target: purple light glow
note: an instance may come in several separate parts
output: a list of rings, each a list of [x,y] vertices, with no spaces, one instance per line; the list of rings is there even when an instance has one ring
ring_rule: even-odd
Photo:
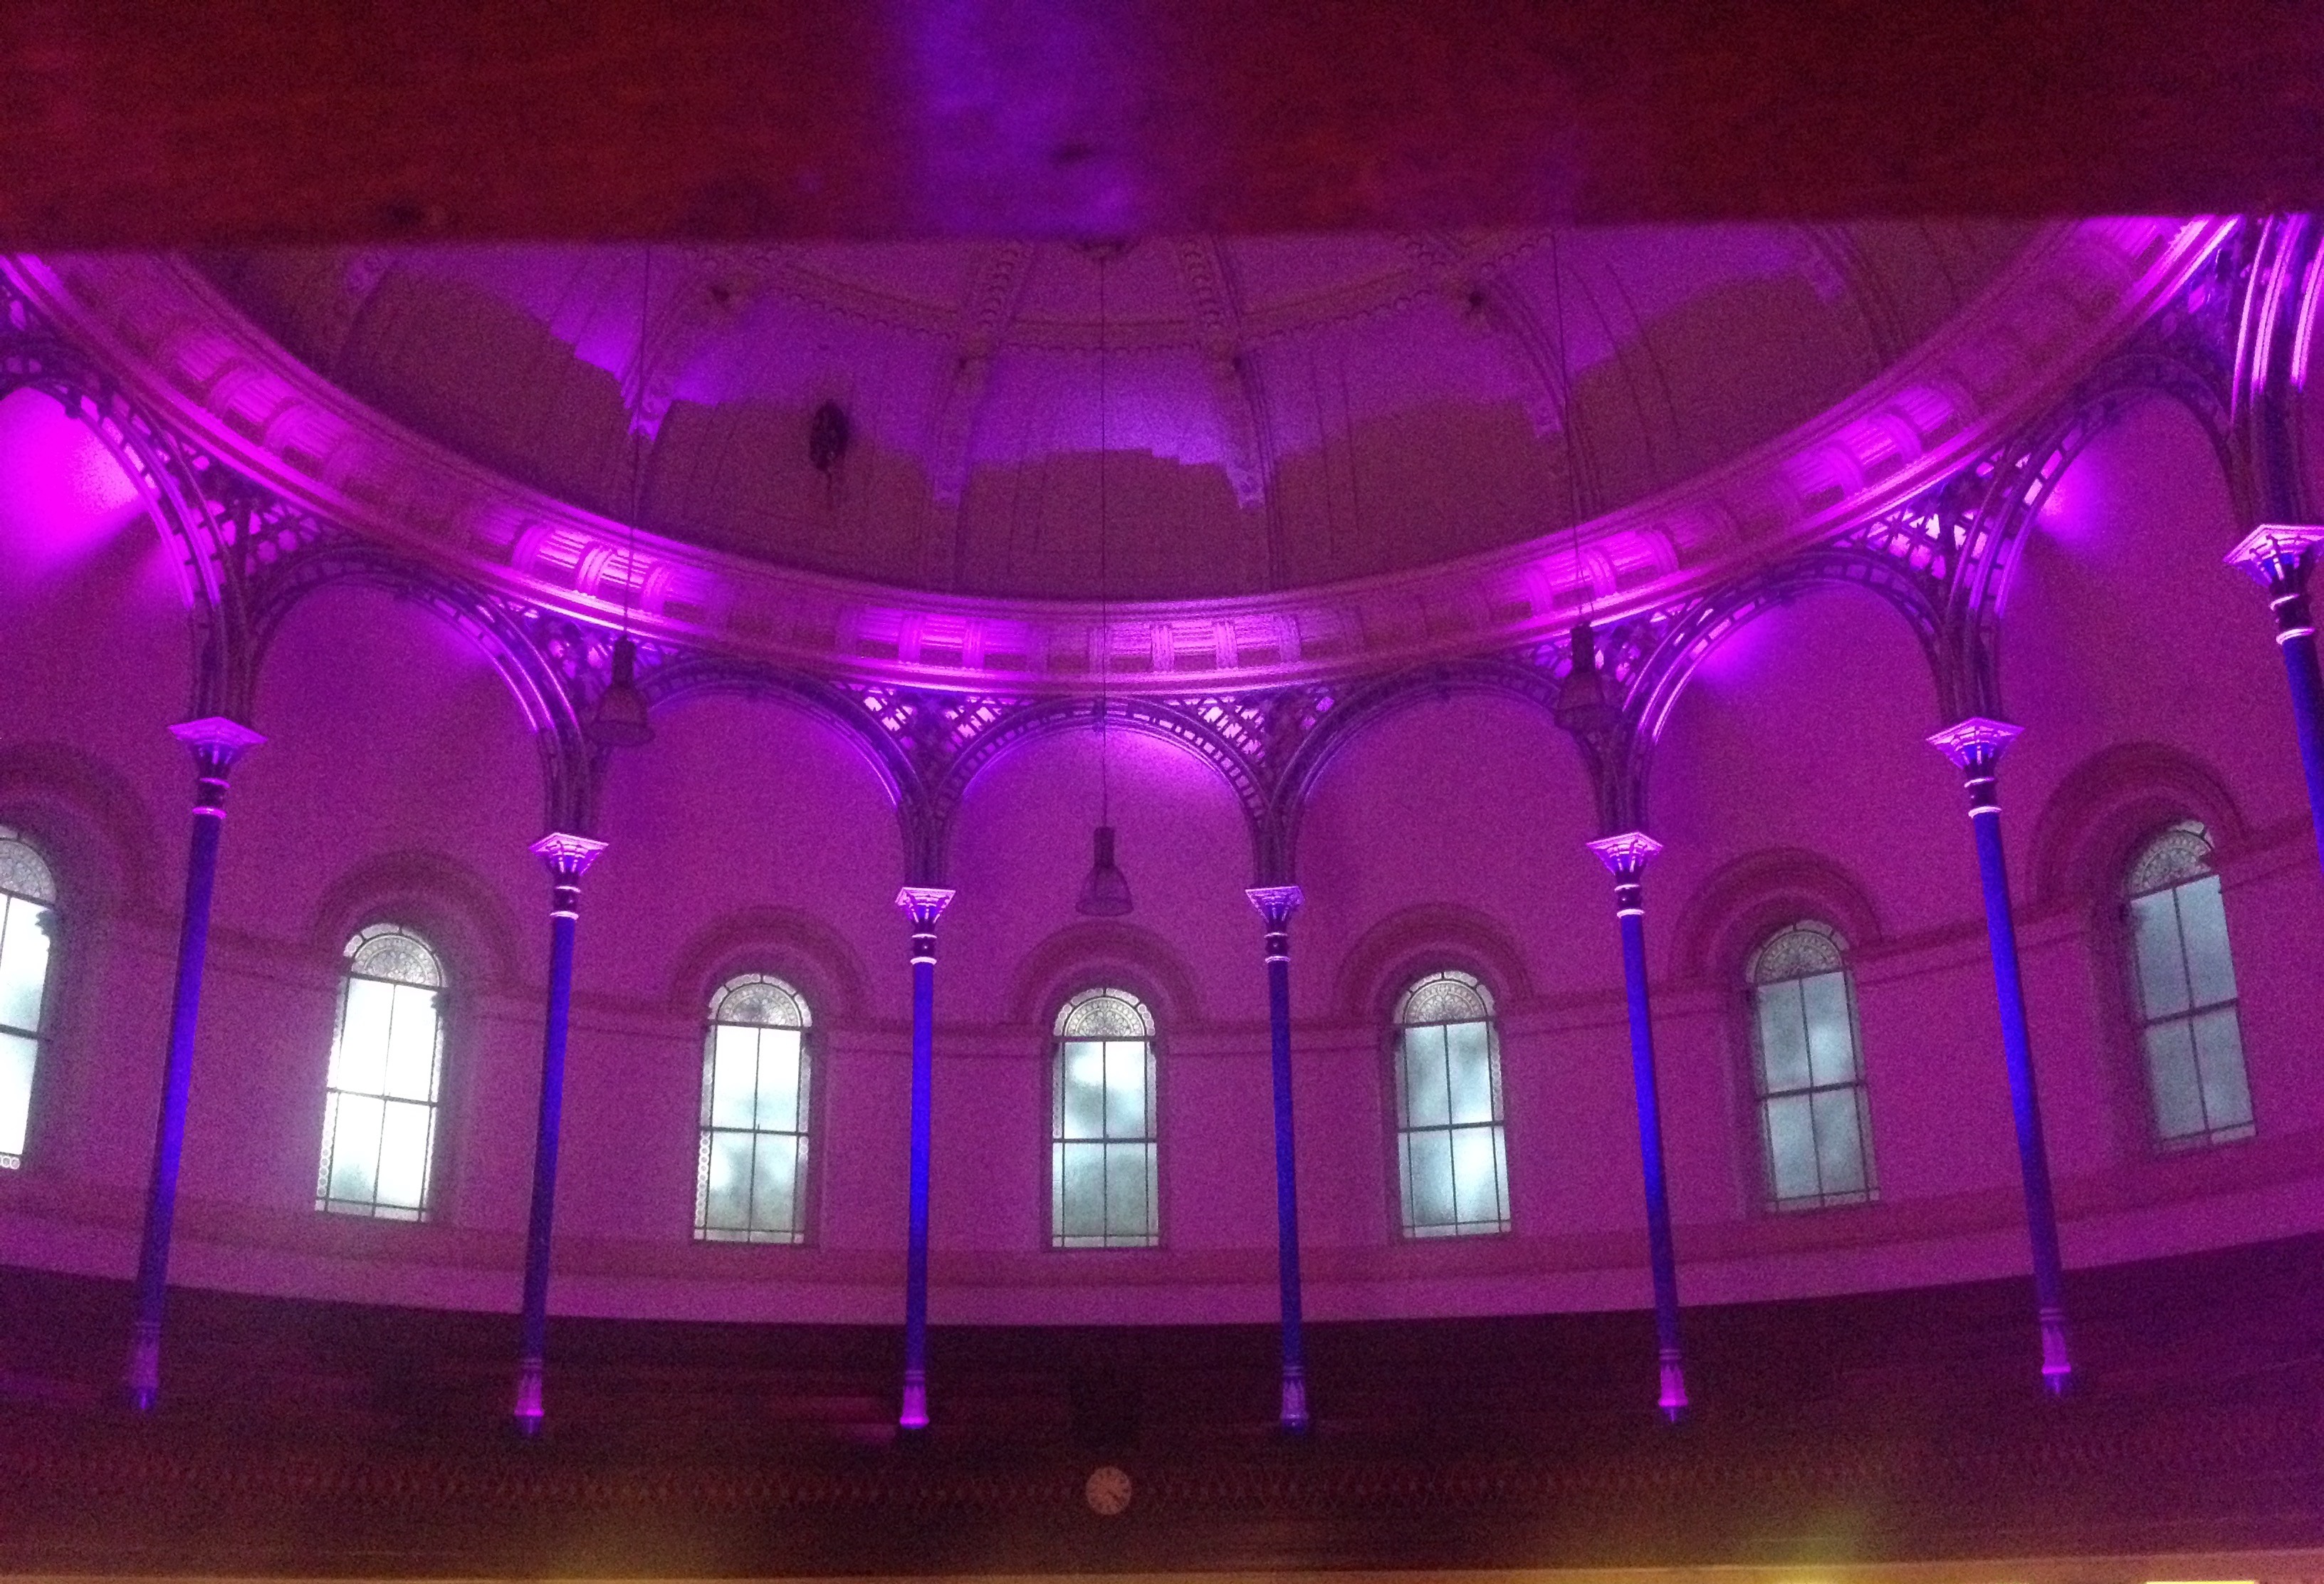
[[[144,514],[144,497],[97,435],[43,393],[22,389],[0,403],[0,540],[17,561],[44,566],[78,558],[100,546]]]

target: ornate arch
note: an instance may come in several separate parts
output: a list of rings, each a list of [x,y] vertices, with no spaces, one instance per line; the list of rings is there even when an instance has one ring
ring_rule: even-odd
[[[594,827],[601,758],[584,733],[581,697],[591,664],[583,628],[533,612],[350,535],[327,531],[309,520],[308,532],[267,562],[252,592],[248,629],[254,696],[258,674],[290,612],[326,587],[363,586],[382,589],[434,613],[478,645],[505,685],[534,739],[541,764],[546,828],[586,833]]]

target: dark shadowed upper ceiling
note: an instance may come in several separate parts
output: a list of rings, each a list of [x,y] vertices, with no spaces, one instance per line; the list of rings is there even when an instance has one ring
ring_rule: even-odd
[[[483,464],[590,510],[628,517],[641,456],[648,530],[788,567],[964,595],[1166,599],[1257,593],[1410,568],[1542,536],[1711,470],[1865,389],[1960,313],[2038,234],[2017,223],[1861,222],[1840,225],[1145,240],[1122,248],[983,241],[710,246],[465,246],[213,254],[203,269],[235,305],[312,368],[367,404]]]

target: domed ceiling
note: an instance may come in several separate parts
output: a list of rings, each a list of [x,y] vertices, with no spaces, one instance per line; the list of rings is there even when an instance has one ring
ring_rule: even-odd
[[[925,590],[1026,597],[1169,599],[1263,593],[1410,568],[1540,537],[1701,474],[1803,422],[1872,383],[1957,314],[2034,238],[2034,227],[2005,223],[1862,223],[1843,226],[1624,229],[1461,235],[1154,238],[1122,246],[976,242],[707,248],[531,246],[229,254],[201,260],[209,280],[290,352],[356,398],[471,459],[588,510],[628,518],[643,459],[642,525],[652,532],[777,564]]]

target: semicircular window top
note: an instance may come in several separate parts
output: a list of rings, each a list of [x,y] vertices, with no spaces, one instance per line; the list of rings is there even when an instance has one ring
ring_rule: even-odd
[[[1467,973],[1449,969],[1425,975],[1406,988],[1396,1007],[1397,1154],[1403,1233],[1412,1238],[1505,1233],[1511,1227],[1499,1031],[1490,994],[1480,981]]]
[[[20,1168],[26,1145],[32,1093],[42,1043],[51,958],[58,926],[55,876],[44,857],[18,830],[0,826],[0,1168]]]
[[[2157,1141],[2169,1147],[2194,1146],[2248,1138],[2254,1131],[2254,1115],[2240,1035],[2236,980],[2220,880],[2212,866],[2213,844],[2204,825],[2185,819],[2159,832],[2138,851],[2127,870],[2124,886],[2127,942],[2141,1043]]]
[[[714,995],[705,1050],[695,1234],[702,1241],[797,1244],[806,1242],[813,1071],[807,1040],[813,1019],[807,1001],[792,985],[770,975],[750,973],[730,979]]]
[[[318,1209],[386,1219],[421,1220],[429,1211],[442,1072],[444,970],[438,954],[422,936],[399,924],[381,922],[360,930],[346,944],[337,1032],[330,1057],[317,1198]]]
[[[1074,994],[1060,1009],[1054,1026],[1051,1242],[1060,1249],[1148,1247],[1158,1246],[1158,1145],[1154,1018],[1143,1002],[1128,989],[1101,986]]]
[[[1769,1206],[1788,1210],[1869,1202],[1877,1194],[1856,997],[1842,937],[1828,925],[1809,919],[1786,926],[1763,943],[1749,965],[1756,1083]]]

